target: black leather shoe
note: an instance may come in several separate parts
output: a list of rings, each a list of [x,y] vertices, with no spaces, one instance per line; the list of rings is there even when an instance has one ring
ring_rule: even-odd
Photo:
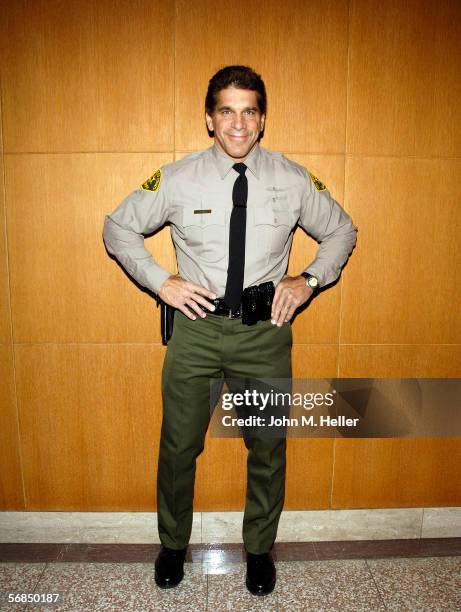
[[[171,588],[177,586],[183,578],[184,574],[184,562],[187,548],[177,550],[168,548],[162,545],[161,549],[155,563],[155,581],[158,586],[162,588]]]
[[[276,570],[270,553],[257,554],[247,553],[247,565],[246,584],[247,588],[252,594],[261,596],[266,595],[272,592],[275,586],[276,580]]]

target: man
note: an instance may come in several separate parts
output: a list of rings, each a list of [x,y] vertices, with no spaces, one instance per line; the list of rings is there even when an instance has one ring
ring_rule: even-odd
[[[296,309],[307,301],[316,289],[336,280],[356,241],[356,227],[320,181],[299,164],[259,146],[266,120],[266,93],[262,78],[247,66],[227,66],[210,79],[205,105],[206,126],[214,138],[213,146],[166,165],[124,199],[112,213],[106,216],[103,237],[108,250],[140,284],[157,294],[166,303],[176,308],[173,334],[167,348],[162,377],[163,417],[158,468],[158,526],[162,547],[156,562],[155,579],[160,588],[174,587],[182,580],[184,559],[191,530],[196,457],[201,453],[210,417],[210,378],[291,378],[291,321]],[[243,525],[243,539],[247,556],[246,586],[253,594],[264,595],[273,591],[276,575],[271,553],[284,500],[286,438],[243,438],[248,451],[247,492]],[[170,222],[176,252],[179,274],[174,275],[160,267],[144,247],[143,236]],[[320,243],[316,257],[300,275],[291,277],[286,272],[293,231],[297,223]],[[257,321],[246,325],[245,296],[252,292],[257,297],[275,286],[269,318],[256,312]]]

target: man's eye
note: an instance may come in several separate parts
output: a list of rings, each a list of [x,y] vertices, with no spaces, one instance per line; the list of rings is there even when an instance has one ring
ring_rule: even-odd
[[[255,115],[255,111],[253,110],[249,110],[245,112],[247,113],[245,114],[253,116]]]
[[[221,110],[222,114],[231,114],[231,111],[229,110],[222,110],[222,112]]]

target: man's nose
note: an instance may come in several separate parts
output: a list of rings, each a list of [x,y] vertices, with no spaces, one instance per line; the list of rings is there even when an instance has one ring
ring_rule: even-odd
[[[236,129],[243,129],[245,125],[245,120],[243,115],[240,115],[236,113],[234,116],[233,121],[233,127]]]

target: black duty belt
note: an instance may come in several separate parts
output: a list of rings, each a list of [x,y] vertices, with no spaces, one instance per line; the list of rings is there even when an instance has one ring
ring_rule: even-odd
[[[241,305],[236,310],[232,311],[227,305],[223,298],[217,298],[211,301],[215,307],[215,311],[209,311],[210,312],[215,315],[227,317],[233,319],[241,318],[242,314],[242,310]],[[208,312],[206,308],[205,307],[205,311]]]
[[[272,281],[244,289],[240,306],[235,310],[232,311],[226,304],[223,298],[218,298],[212,301],[216,308],[211,314],[227,317],[233,319],[242,318],[242,324],[253,325],[262,320],[268,320],[271,316],[272,303],[275,292],[274,283]],[[162,343],[166,346],[173,333],[174,314],[175,309],[164,302],[157,295],[157,304],[161,306],[161,327]]]
[[[256,324],[259,320],[268,320],[271,316],[272,303],[275,290],[274,283],[271,281],[244,289],[241,303],[237,309],[232,310],[228,307],[223,298],[218,298],[212,301],[215,306],[215,310],[211,314],[227,317],[231,319],[236,319],[241,318],[243,324],[250,325]]]

